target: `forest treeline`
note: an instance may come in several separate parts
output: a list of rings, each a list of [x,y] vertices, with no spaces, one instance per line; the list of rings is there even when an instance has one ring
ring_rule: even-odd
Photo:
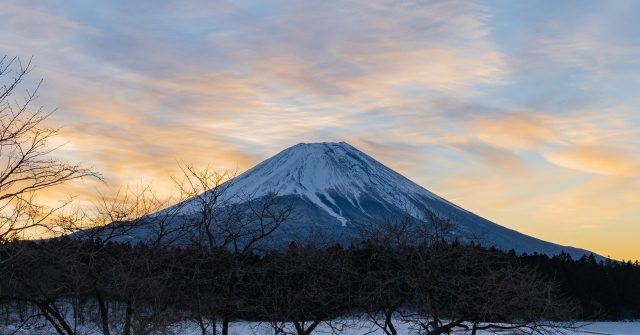
[[[370,243],[349,247],[320,247],[291,245],[283,250],[258,254],[251,252],[237,253],[225,248],[167,247],[85,241],[63,238],[42,242],[18,241],[0,246],[0,300],[4,324],[21,324],[39,318],[48,321],[59,334],[77,334],[79,328],[91,327],[103,334],[158,334],[181,322],[192,322],[198,325],[202,334],[228,334],[229,322],[237,320],[253,320],[271,324],[275,334],[311,334],[320,324],[342,319],[368,319],[389,335],[397,334],[397,321],[407,322],[425,334],[448,334],[454,330],[467,329],[471,331],[506,328],[536,330],[546,326],[558,327],[560,321],[590,318],[623,318],[640,316],[640,292],[637,287],[640,271],[638,264],[596,261],[592,256],[573,261],[569,256],[517,255],[477,246],[452,243],[435,243],[428,245],[402,245],[391,247]]]
[[[619,261],[608,259],[598,261],[593,254],[585,255],[578,259],[572,259],[570,255],[565,253],[550,257],[544,254],[537,254],[516,256],[512,250],[509,254],[512,258],[519,259],[523,264],[536,268],[540,272],[559,283],[561,291],[580,304],[582,318],[594,318],[612,320],[635,319],[640,318],[640,263],[636,261]]]

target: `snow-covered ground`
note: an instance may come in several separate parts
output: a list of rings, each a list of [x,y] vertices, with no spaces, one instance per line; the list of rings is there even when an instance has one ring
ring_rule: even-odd
[[[627,335],[640,335],[640,321],[635,321],[633,322],[596,322],[585,326],[580,330],[582,334],[604,334]]]
[[[579,329],[567,331],[567,335],[571,334],[580,335],[640,335],[640,321],[632,322],[597,322],[586,324],[581,324]],[[333,332],[329,325],[323,324],[312,334],[333,334],[356,335],[363,335],[368,334],[383,335],[383,332],[375,328],[371,328],[371,324],[361,324],[354,327],[349,327]],[[269,324],[245,323],[236,323],[231,326],[230,334],[235,335],[253,334],[258,335],[273,335],[274,333]],[[418,334],[407,324],[398,323],[398,334]],[[485,335],[492,334],[515,335],[524,333],[513,333],[513,331],[503,331],[501,332],[480,332],[479,334]],[[463,335],[470,334],[470,331],[461,331],[454,334],[459,335]],[[337,323],[335,327],[341,327]]]
[[[640,320],[623,322],[598,322],[577,324],[578,329],[566,330],[559,332],[552,332],[548,334],[581,335],[640,335]],[[350,320],[346,322],[340,321],[322,324],[311,334],[324,335],[331,334],[354,335],[385,335],[382,331],[366,321],[354,321]],[[270,323],[246,322],[231,322],[230,327],[230,335],[273,335],[274,331]],[[0,335],[8,334],[25,335],[55,335],[56,333],[43,320],[36,325],[16,331],[15,327],[0,325]],[[187,335],[201,335],[200,329],[194,323],[182,323],[163,334]],[[420,334],[407,323],[397,321],[395,325],[400,335],[407,335]],[[81,326],[77,328],[79,335],[97,335],[102,334],[95,325],[93,326]],[[496,334],[501,335],[523,335],[531,333],[516,332],[512,330],[505,330],[496,332],[482,331],[477,334],[482,335]],[[455,335],[469,335],[471,331],[456,331]],[[290,334],[296,334],[292,327],[286,327]],[[118,326],[111,329],[117,332]]]

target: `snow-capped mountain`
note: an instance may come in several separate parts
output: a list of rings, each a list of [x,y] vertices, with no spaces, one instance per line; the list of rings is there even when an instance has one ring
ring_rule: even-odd
[[[282,196],[290,196],[297,197],[322,211],[344,226],[355,223],[358,219],[353,216],[359,214],[366,217],[373,217],[375,213],[371,212],[373,204],[389,211],[415,209],[415,205],[423,202],[424,198],[443,201],[442,199],[346,143],[300,143],[284,150],[233,179],[223,193],[227,201],[243,201],[247,195],[256,198],[272,193]],[[187,206],[182,210],[186,213],[194,209]]]
[[[293,204],[293,214],[274,236],[279,244],[295,241],[305,243],[322,241],[330,243],[349,243],[356,240],[363,226],[380,224],[383,219],[396,218],[409,214],[417,217],[421,213],[430,212],[454,222],[453,234],[461,241],[474,241],[505,250],[513,249],[517,252],[556,254],[564,251],[578,258],[589,251],[555,244],[531,237],[498,225],[447,201],[401,175],[345,142],[335,143],[301,143],[288,148],[225,183],[220,203],[240,204],[249,198],[256,199],[275,194],[277,199]],[[194,198],[166,210],[177,210],[180,217],[185,220],[198,214],[199,202]],[[132,239],[143,239],[148,232],[134,230],[129,233]]]
[[[289,225],[304,225],[316,220],[325,222],[315,222],[316,229],[348,236],[348,228],[364,224],[374,224],[381,216],[391,217],[409,213],[421,213],[427,209],[454,221],[457,233],[460,237],[473,240],[505,250],[514,249],[519,252],[557,254],[563,251],[579,257],[588,251],[546,242],[498,225],[459,207],[425,189],[345,142],[335,143],[301,143],[288,148],[233,179],[226,192],[231,200],[238,194],[250,194],[257,197],[273,192],[280,196],[294,198],[298,214]]]

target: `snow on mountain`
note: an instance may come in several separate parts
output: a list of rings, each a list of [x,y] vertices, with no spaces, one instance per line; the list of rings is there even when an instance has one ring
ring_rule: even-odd
[[[435,195],[346,143],[301,143],[286,149],[233,179],[225,194],[230,201],[245,199],[247,194],[253,197],[260,197],[272,192],[281,195],[292,195],[304,197],[325,211],[345,226],[349,220],[334,199],[333,194],[339,194],[360,210],[365,211],[361,202],[363,195],[373,195],[384,203],[393,205],[397,208],[401,208],[418,200],[417,195],[440,199]]]
[[[204,229],[193,224],[201,221],[200,200],[208,195],[219,195],[220,206],[208,220],[224,222],[226,213],[231,209],[251,210],[255,204],[267,199],[277,204],[293,205],[293,213],[264,243],[263,247],[281,247],[293,242],[299,243],[330,244],[339,243],[345,245],[362,240],[366,231],[389,220],[412,216],[418,222],[431,212],[454,223],[449,236],[463,242],[475,242],[507,251],[513,249],[519,253],[538,253],[553,255],[565,252],[577,259],[590,251],[551,243],[518,232],[496,224],[447,201],[401,175],[345,142],[335,143],[301,143],[286,149],[225,183],[216,190],[211,190],[166,209],[144,217],[143,223],[115,222],[104,227],[73,234],[78,237],[95,235],[117,241],[127,241],[133,243],[159,241],[161,235],[163,243],[176,244],[192,243],[206,236],[215,236],[219,233],[229,232],[227,227],[214,225]]]
[[[504,250],[514,249],[518,252],[557,254],[564,251],[575,257],[580,257],[588,251],[546,242],[498,225],[459,207],[436,195],[401,175],[345,142],[335,143],[301,143],[293,146],[264,161],[228,182],[224,197],[229,203],[245,201],[248,196],[254,199],[273,193],[294,203],[296,213],[279,235],[281,240],[298,239],[302,231],[307,240],[322,236],[328,240],[347,243],[355,237],[354,227],[375,223],[382,218],[396,217],[408,213],[416,216],[428,210],[450,219],[457,225],[455,233],[460,240],[475,241]],[[197,206],[188,200],[181,209],[182,215],[192,216]]]

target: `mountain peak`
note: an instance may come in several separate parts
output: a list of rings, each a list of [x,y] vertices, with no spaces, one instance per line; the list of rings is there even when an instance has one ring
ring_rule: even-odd
[[[341,142],[312,142],[308,143],[304,142],[301,142],[289,148],[291,148],[301,146],[347,146],[352,147],[348,143],[344,141],[339,141]]]
[[[487,245],[492,245],[504,250],[514,249],[519,252],[557,254],[561,251],[569,252],[573,257],[581,257],[586,251],[542,241],[498,225],[459,207],[438,196],[394,171],[346,142],[320,142],[316,143],[300,143],[287,148],[227,182],[223,197],[229,202],[241,204],[250,199],[258,199],[271,193],[294,204],[295,219],[287,223],[287,229],[283,230],[283,238],[289,238],[288,231],[306,232],[309,238],[316,232],[322,232],[327,236],[333,235],[338,241],[346,241],[357,231],[356,227],[369,224],[377,224],[384,220],[403,217],[408,214],[418,219],[430,212],[452,221],[455,225],[454,236],[462,240],[475,241]],[[197,214],[197,203],[193,202],[193,206],[182,207],[182,214],[187,216]]]
[[[282,151],[293,150],[300,150],[319,151],[331,149],[335,149],[340,148],[346,150],[354,150],[359,151],[345,141],[341,141],[339,142],[314,142],[308,143],[302,142],[294,145]]]
[[[376,200],[399,207],[409,206],[417,201],[412,195],[417,193],[435,198],[433,194],[345,142],[322,142],[318,143],[300,143],[286,149],[233,179],[229,189],[229,196],[247,194],[258,197],[272,192],[281,195],[291,195],[302,196],[324,210],[344,225],[349,221],[341,211],[335,196],[340,194],[340,201],[346,201],[354,207],[363,209],[363,195],[373,196]]]

